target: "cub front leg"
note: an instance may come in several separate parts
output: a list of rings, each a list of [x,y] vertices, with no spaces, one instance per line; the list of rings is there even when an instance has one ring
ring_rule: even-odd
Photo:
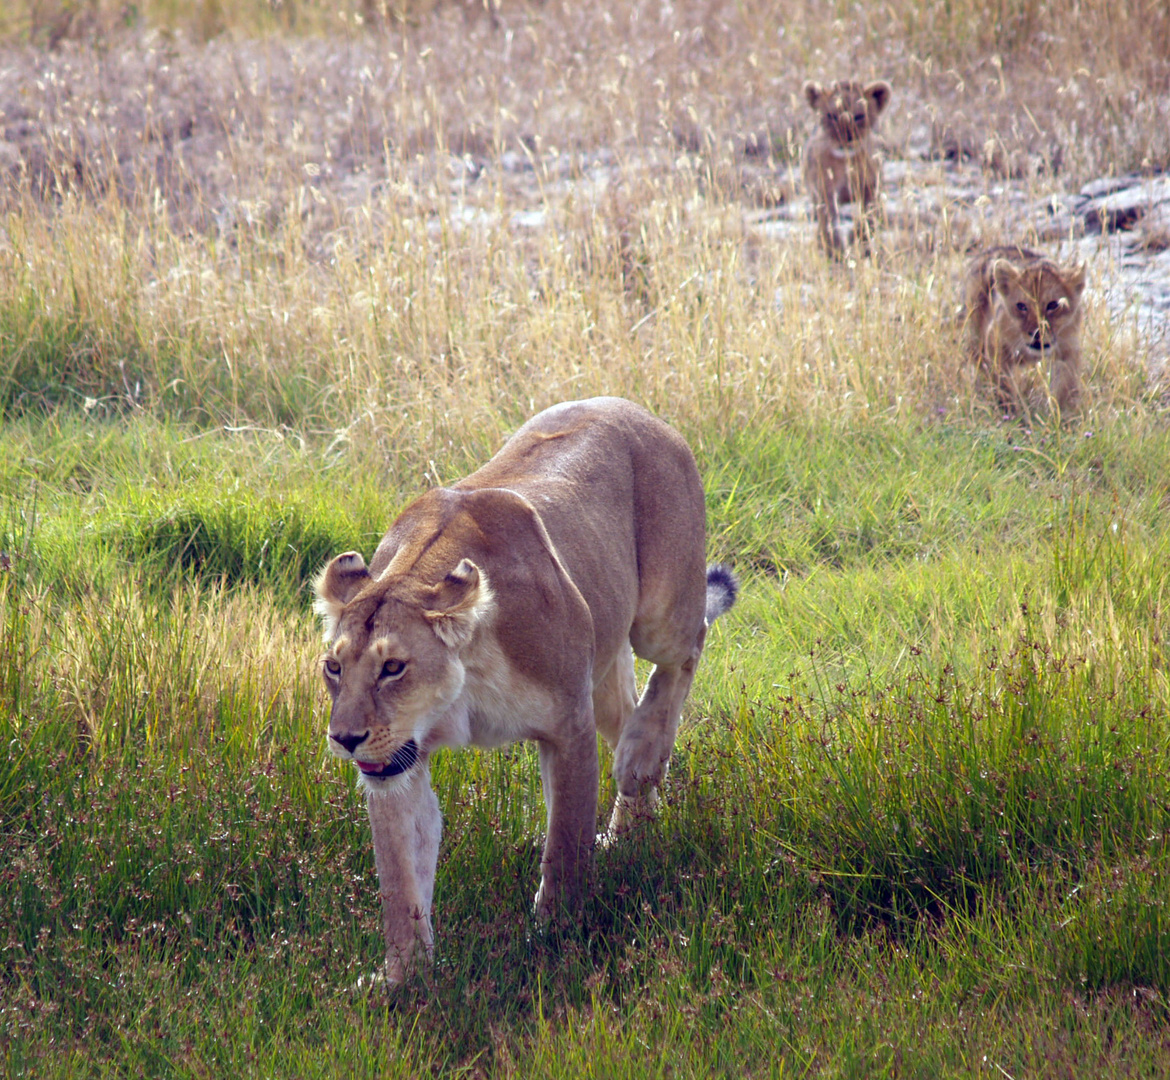
[[[854,225],[854,238],[860,252],[869,255],[879,222],[880,211],[878,175],[875,164],[866,157],[858,160],[849,176],[851,198],[855,206]]]
[[[1053,365],[1050,377],[1050,393],[1056,402],[1061,414],[1072,411],[1078,404],[1081,396],[1082,386],[1079,374],[1080,358],[1075,354],[1071,359],[1057,360]]]
[[[547,833],[541,861],[541,883],[535,898],[535,913],[540,920],[555,914],[579,911],[588,883],[596,830],[599,777],[599,763],[592,705],[587,704],[574,724],[571,732],[556,739],[543,739],[539,744],[540,769],[547,816]]]
[[[815,213],[820,240],[824,251],[831,253],[838,252],[842,246],[838,231],[839,215],[836,193],[827,190],[824,199],[815,204]]]
[[[1020,365],[1010,365],[1004,364],[998,372],[997,404],[1002,411],[1009,413],[1027,413],[1028,407],[1025,381],[1023,377],[1025,372]]]
[[[398,985],[405,981],[420,959],[429,959],[433,951],[431,910],[441,829],[441,815],[437,797],[430,785],[429,762],[421,762],[404,777],[405,782],[386,791],[370,789],[367,799],[381,899],[386,950],[385,977],[388,985]]]

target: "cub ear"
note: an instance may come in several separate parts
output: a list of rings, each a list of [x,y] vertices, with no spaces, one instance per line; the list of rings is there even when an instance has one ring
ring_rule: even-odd
[[[459,650],[470,642],[478,625],[490,614],[494,607],[494,596],[485,576],[474,563],[465,558],[434,589],[429,608],[423,612],[439,639],[450,648]]]
[[[876,113],[880,113],[887,105],[892,93],[892,88],[888,82],[881,80],[867,85],[864,90],[864,94],[873,101]]]
[[[1000,293],[1004,294],[1019,281],[1020,274],[1017,268],[1007,259],[1000,258],[993,261],[989,269],[989,274],[993,288]]]
[[[820,100],[824,92],[821,86],[815,82],[810,80],[803,83],[803,92],[810,107],[816,110],[819,106]]]
[[[1063,276],[1064,282],[1075,300],[1079,300],[1086,282],[1087,266],[1083,261],[1070,268]]]
[[[371,578],[361,553],[351,551],[339,555],[329,562],[313,579],[313,588],[315,593],[314,610],[322,619],[324,636],[327,641],[331,638],[343,608]]]

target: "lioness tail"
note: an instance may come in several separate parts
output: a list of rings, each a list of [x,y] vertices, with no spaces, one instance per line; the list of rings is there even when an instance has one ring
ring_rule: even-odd
[[[706,621],[708,625],[731,608],[735,602],[738,592],[738,582],[730,567],[723,564],[710,564],[707,569],[706,612]]]

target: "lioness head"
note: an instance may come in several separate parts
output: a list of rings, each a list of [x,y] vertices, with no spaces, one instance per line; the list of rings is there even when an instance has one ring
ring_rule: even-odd
[[[491,588],[476,565],[464,558],[438,582],[427,584],[411,574],[386,573],[373,579],[361,555],[350,551],[333,559],[315,579],[316,609],[322,620],[329,648],[322,660],[322,676],[333,703],[326,745],[336,756],[356,762],[367,789],[381,790],[409,771],[433,749],[430,737],[459,697],[466,679],[461,654],[493,607]]]
[[[1078,332],[1080,319],[1080,301],[1085,282],[1085,268],[1083,264],[1064,270],[1048,259],[1039,259],[1021,268],[1008,259],[997,259],[990,268],[995,310],[993,324],[1000,348],[1020,356],[1033,356],[1038,360],[1051,348],[1060,346],[1067,336]]]
[[[855,81],[837,81],[825,87],[811,81],[804,84],[803,90],[810,107],[819,114],[822,128],[831,140],[842,148],[847,148],[864,140],[874,126],[878,116],[888,103],[892,92],[890,85],[883,80],[865,84]]]

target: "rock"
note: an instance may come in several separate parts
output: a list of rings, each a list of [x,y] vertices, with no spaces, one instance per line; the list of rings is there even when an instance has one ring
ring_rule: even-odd
[[[1079,193],[1082,199],[1097,199],[1140,183],[1142,178],[1137,174],[1129,174],[1118,177],[1099,178],[1082,186]]]
[[[1090,199],[1079,208],[1084,221],[1086,231],[1091,234],[1129,229],[1154,208],[1170,202],[1170,177],[1161,177],[1139,182]]]

